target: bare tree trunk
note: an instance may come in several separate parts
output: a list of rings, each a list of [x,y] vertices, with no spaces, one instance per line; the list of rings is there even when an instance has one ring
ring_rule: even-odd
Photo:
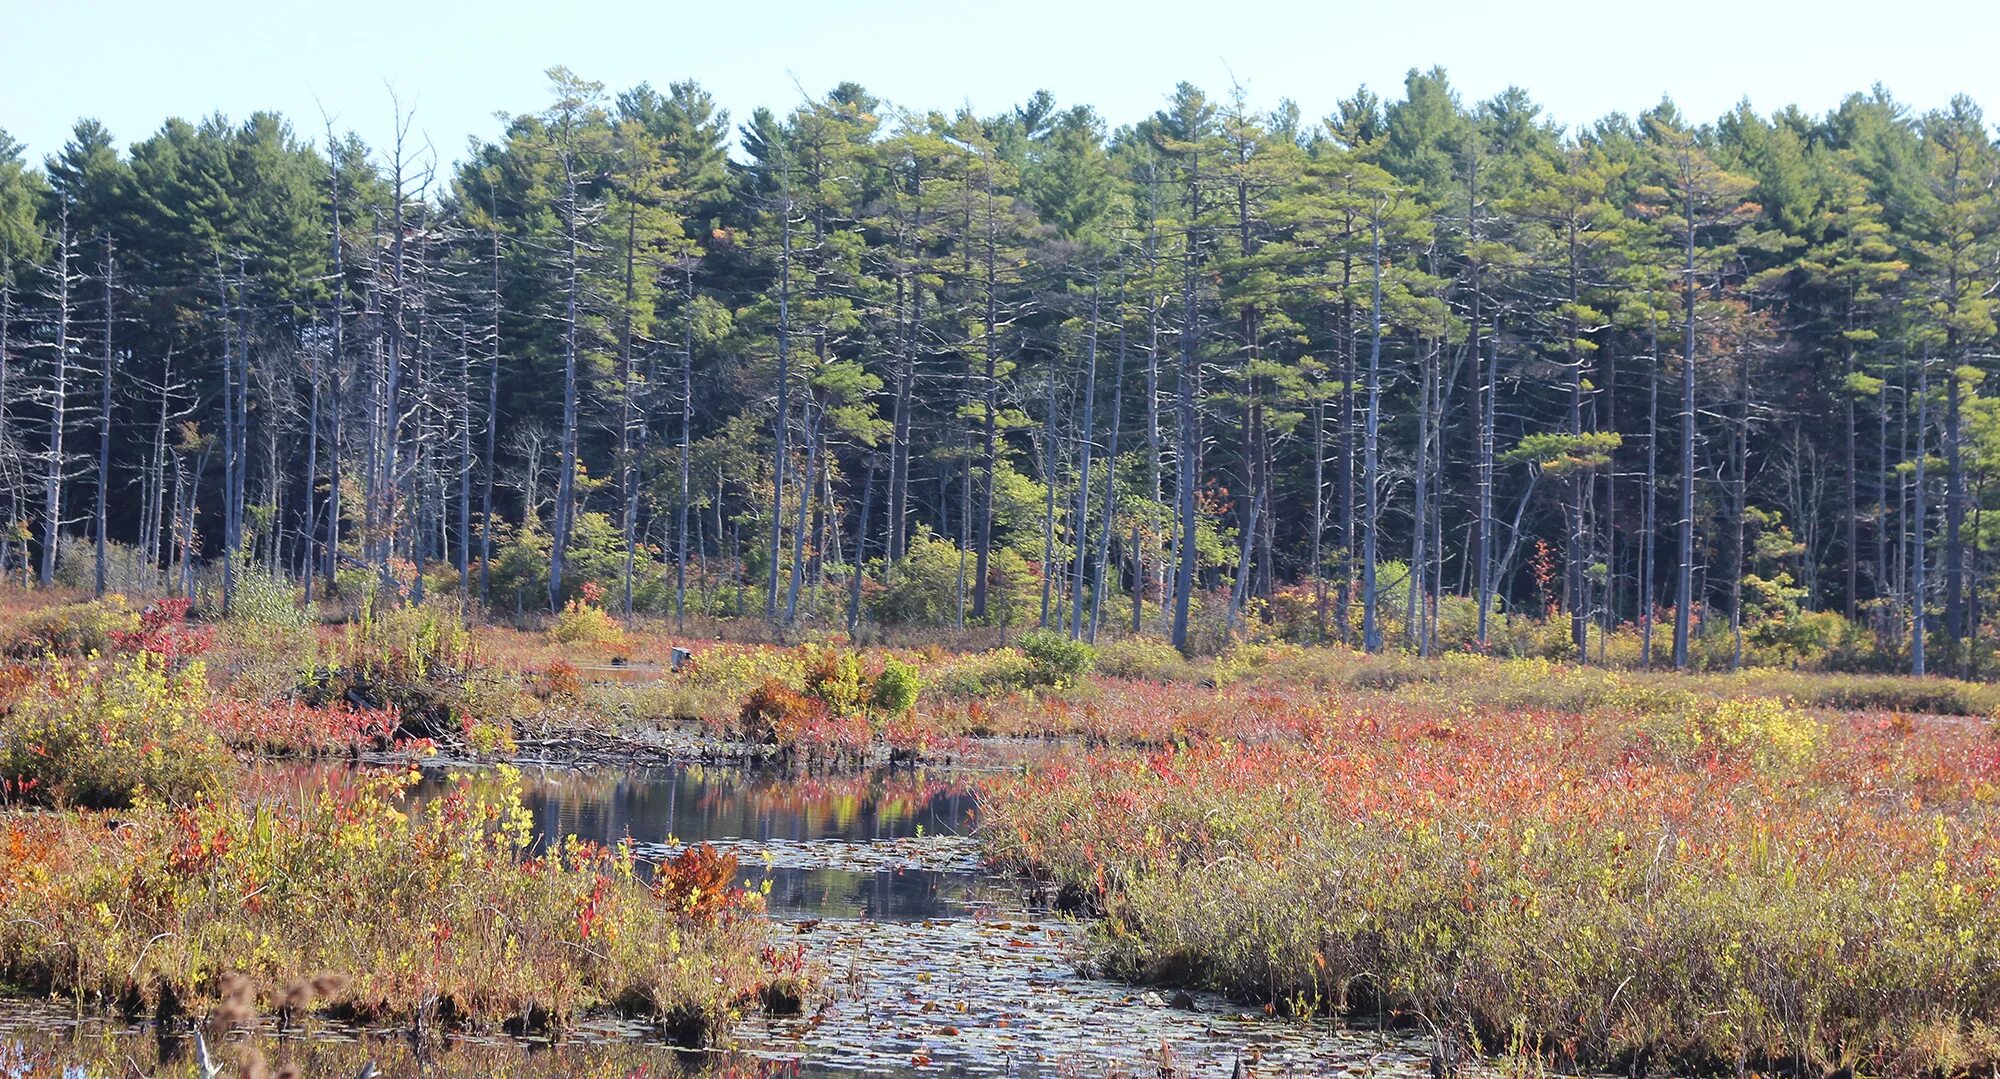
[[[1491,338],[1491,352],[1478,409],[1481,415],[1478,454],[1478,615],[1477,638],[1480,649],[1485,650],[1489,643],[1489,625],[1495,583],[1492,576],[1493,537],[1494,459],[1497,411],[1496,405],[1499,365],[1500,332],[1499,317],[1496,311]]]
[[[1069,637],[1076,640],[1084,635],[1084,608],[1088,537],[1087,516],[1089,505],[1093,441],[1095,436],[1094,409],[1096,386],[1099,298],[1093,284],[1087,344],[1086,377],[1084,392],[1082,426],[1078,441],[1079,477],[1073,528],[1074,546]],[[1108,535],[1110,524],[1108,518],[1101,529]]]
[[[1661,367],[1657,322],[1649,316],[1649,342],[1651,357],[1648,398],[1646,478],[1642,509],[1643,547],[1640,598],[1641,663],[1649,670],[1653,663],[1653,619],[1656,606],[1657,488],[1658,408]]]
[[[680,437],[679,450],[680,480],[677,513],[677,545],[675,610],[677,630],[685,630],[686,578],[689,552],[688,545],[689,508],[691,501],[691,428],[694,300],[693,267],[691,262],[687,268],[685,283],[686,310],[683,325],[683,338],[680,406]]]
[[[792,240],[791,231],[791,204],[788,196],[782,206],[782,226],[780,284],[778,315],[777,397],[774,421],[773,492],[766,611],[767,620],[777,621],[785,482],[788,450],[790,377],[789,364],[789,311]]]
[[[850,593],[847,617],[847,630],[851,643],[855,638],[860,620],[862,585],[866,553],[866,542],[875,484],[876,467],[872,457],[867,469],[858,524],[855,534],[853,562],[850,583]]]
[[[1427,654],[1423,617],[1425,609],[1423,594],[1427,576],[1427,543],[1429,539],[1429,446],[1431,434],[1431,372],[1437,358],[1425,344],[1417,342],[1420,355],[1418,379],[1420,384],[1418,408],[1418,430],[1414,474],[1412,541],[1406,609],[1405,639],[1423,655]]]
[[[96,482],[94,591],[101,598],[107,591],[107,501],[110,472],[114,313],[113,306],[116,260],[115,243],[107,236],[105,242],[104,305],[104,330],[100,392],[99,449]]]
[[[1377,206],[1371,218],[1371,258],[1373,281],[1370,354],[1366,377],[1366,430],[1364,440],[1363,497],[1364,513],[1361,525],[1363,532],[1362,584],[1363,600],[1363,647],[1369,652],[1379,651],[1382,645],[1381,627],[1379,623],[1376,573],[1377,567],[1377,506],[1379,477],[1379,451],[1380,362],[1382,341],[1381,240],[1381,206]]]
[[[53,587],[60,522],[61,489],[63,477],[63,437],[66,424],[69,358],[70,234],[68,224],[68,203],[65,197],[60,208],[57,259],[57,306],[54,379],[50,408],[51,412],[47,466],[44,483],[43,543],[39,576],[41,588]]]
[[[1686,215],[1681,436],[1681,474],[1679,538],[1674,650],[1675,670],[1686,670],[1689,664],[1689,636],[1693,597],[1693,553],[1695,462],[1695,344],[1696,288],[1694,194],[1691,182],[1684,197]]]
[[[1092,613],[1089,626],[1089,639],[1095,642],[1101,621],[1109,555],[1110,538],[1115,526],[1116,508],[1116,476],[1127,353],[1127,335],[1125,317],[1123,269],[1121,265],[1117,305],[1118,333],[1116,371],[1113,387],[1113,410],[1106,453],[1106,471],[1094,584]],[[1135,593],[1141,589],[1135,572]]]
[[[995,474],[998,454],[997,419],[998,372],[997,367],[997,225],[993,203],[992,178],[990,164],[985,173],[986,223],[985,278],[984,374],[982,382],[983,423],[982,472],[977,543],[977,564],[973,589],[973,613],[976,618],[985,616],[994,505]]]
[[[491,261],[489,327],[491,353],[488,366],[487,404],[484,425],[485,440],[482,485],[480,568],[480,597],[482,604],[490,603],[490,571],[493,535],[493,499],[496,475],[496,445],[498,421],[498,385],[502,354],[500,276],[501,240],[497,222],[491,235]]]
[[[1918,395],[1917,442],[1915,459],[1913,533],[1914,550],[1911,560],[1911,675],[1919,677],[1925,676],[1926,568],[1926,473],[1928,414],[1928,369],[1930,358],[1927,346],[1919,366]]]
[[[558,482],[551,548],[551,567],[548,591],[549,610],[554,611],[560,607],[567,544],[570,536],[575,497],[575,476],[578,447],[578,382],[577,373],[579,345],[579,194],[575,162],[565,157],[564,234],[566,257],[564,366],[564,403],[561,466]]]

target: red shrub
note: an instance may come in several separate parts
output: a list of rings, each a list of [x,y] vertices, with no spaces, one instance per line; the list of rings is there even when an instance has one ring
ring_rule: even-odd
[[[737,905],[744,896],[743,890],[734,886],[739,866],[736,854],[718,852],[713,846],[705,843],[689,848],[660,864],[652,889],[657,898],[696,921],[708,921]]]

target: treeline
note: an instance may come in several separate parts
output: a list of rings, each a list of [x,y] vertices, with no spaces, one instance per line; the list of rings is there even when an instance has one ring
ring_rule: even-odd
[[[1741,662],[1746,647],[1824,647],[1836,635],[1874,664],[1979,669],[2000,542],[2000,399],[1987,394],[2000,263],[2000,152],[1970,100],[1918,115],[1877,90],[1819,116],[1738,110],[1699,125],[1668,104],[1563,131],[1520,90],[1468,105],[1438,72],[1412,73],[1397,101],[1360,91],[1320,121],[1180,85],[1157,115],[1123,128],[1042,95],[998,116],[893,109],[851,83],[784,113],[759,109],[737,128],[694,83],[617,93],[555,68],[550,103],[445,167],[400,110],[391,146],[327,130],[315,143],[275,115],[169,123],[124,151],[92,120],[38,169],[0,135],[0,493],[6,573],[115,588],[130,577],[231,599],[246,573],[299,580],[311,594],[381,582],[519,609],[559,607],[589,581],[624,609],[843,624],[877,620],[1160,629],[1181,646],[1254,620],[1372,647],[1492,647],[1498,624],[1546,617],[1569,653],[1596,659],[1619,632],[1636,633],[1641,663]]]

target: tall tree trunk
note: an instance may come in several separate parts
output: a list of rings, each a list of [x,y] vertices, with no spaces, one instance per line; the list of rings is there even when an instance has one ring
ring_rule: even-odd
[[[1362,574],[1363,610],[1363,644],[1365,651],[1376,652],[1383,646],[1379,620],[1377,586],[1377,506],[1379,478],[1380,361],[1383,331],[1382,320],[1381,208],[1378,204],[1371,218],[1371,266],[1372,270],[1371,343],[1366,378],[1366,429],[1364,439],[1363,496],[1364,500]]]
[[[59,535],[63,468],[63,437],[67,422],[69,351],[70,234],[68,224],[68,200],[64,198],[59,213],[56,273],[57,299],[54,378],[51,396],[47,467],[44,479],[43,536],[39,580],[41,588],[53,587]]]
[[[1696,292],[1694,193],[1690,182],[1685,193],[1686,228],[1683,297],[1683,328],[1680,497],[1677,582],[1674,642],[1674,665],[1676,670],[1687,670],[1689,663],[1689,637],[1693,598],[1693,554],[1695,463],[1695,348]]]
[[[778,603],[785,481],[788,449],[790,390],[789,352],[789,313],[792,240],[791,204],[788,196],[782,204],[782,230],[777,337],[776,410],[774,419],[773,486],[766,606],[766,619],[775,623],[778,617]]]
[[[1641,635],[1641,665],[1649,670],[1653,664],[1653,622],[1656,605],[1657,492],[1658,406],[1662,363],[1659,347],[1657,321],[1649,314],[1649,340],[1650,358],[1648,398],[1646,478],[1642,502],[1642,529],[1643,539],[1639,623]]]
[[[1496,404],[1499,366],[1500,330],[1499,317],[1496,311],[1491,336],[1491,354],[1477,407],[1481,415],[1478,451],[1478,609],[1477,642],[1482,651],[1488,647],[1490,615],[1494,593],[1493,566],[1493,519],[1495,429],[1497,414]]]
[[[1095,642],[1101,621],[1108,565],[1110,540],[1115,524],[1117,506],[1116,491],[1116,476],[1127,353],[1127,336],[1123,268],[1121,263],[1117,308],[1118,328],[1116,371],[1113,387],[1113,410],[1106,452],[1106,471],[1094,584],[1092,612],[1089,629],[1089,639]],[[1136,574],[1134,584],[1135,592],[1139,590]]]
[[[496,451],[498,420],[498,388],[502,354],[500,277],[501,263],[501,239],[497,222],[491,234],[491,255],[489,293],[489,317],[490,353],[488,365],[487,405],[484,420],[484,454],[482,484],[480,567],[480,597],[482,605],[490,603],[491,561],[493,538],[493,499],[496,476]],[[524,522],[532,507],[523,507]]]
[[[575,162],[566,159],[563,221],[566,264],[564,346],[564,400],[560,473],[558,477],[547,597],[550,611],[560,608],[567,546],[569,541],[575,501],[578,426],[579,276],[579,195]]]
[[[680,479],[677,510],[677,538],[675,612],[677,632],[685,630],[686,580],[689,554],[688,535],[691,498],[691,433],[694,301],[693,266],[690,262],[685,275],[685,292],[686,310],[683,322],[683,341],[681,374],[679,455]]]
[[[103,596],[107,590],[107,501],[110,473],[114,314],[113,301],[115,286],[116,255],[114,242],[107,236],[105,240],[104,311],[103,347],[100,390],[99,449],[96,480],[94,589],[97,596]]]
[[[1911,560],[1911,675],[1920,677],[1926,674],[1925,642],[1926,604],[1926,541],[1927,523],[1926,500],[1926,476],[1928,412],[1928,380],[1929,352],[1927,346],[1919,366],[1917,436],[1913,490],[1914,504],[1912,535],[1914,548]]]
[[[1084,613],[1086,558],[1088,538],[1087,515],[1089,507],[1093,440],[1095,436],[1094,413],[1097,361],[1099,298],[1094,283],[1090,304],[1090,322],[1087,338],[1087,353],[1082,425],[1078,440],[1079,477],[1072,533],[1074,540],[1071,607],[1069,623],[1069,637],[1076,640],[1084,635]],[[1110,523],[1107,518],[1102,530],[1108,534]]]
[[[850,593],[847,617],[847,630],[850,642],[854,642],[860,621],[862,590],[870,512],[872,507],[876,472],[875,462],[871,456],[867,468],[859,517],[854,540],[854,552],[850,583]]]

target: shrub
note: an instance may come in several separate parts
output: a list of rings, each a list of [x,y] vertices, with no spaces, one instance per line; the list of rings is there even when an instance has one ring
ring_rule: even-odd
[[[880,623],[952,625],[958,617],[961,580],[968,598],[975,586],[976,558],[949,540],[921,530],[911,541],[905,555],[871,592],[870,611]],[[1016,551],[996,546],[989,560],[986,622],[1004,627],[1013,623],[1029,610],[1040,579]]]
[[[735,885],[740,863],[735,853],[720,853],[709,843],[701,843],[665,860],[659,865],[652,888],[653,894],[671,909],[697,922],[713,921],[746,899],[746,893]]]
[[[254,628],[286,630],[303,628],[311,624],[310,612],[301,605],[299,589],[287,578],[253,569],[237,571],[234,584],[234,593],[228,604],[227,621]]]
[[[778,744],[787,736],[811,723],[826,712],[823,704],[792,689],[776,679],[767,679],[745,696],[739,712],[736,734],[745,740],[765,744]]]
[[[807,667],[804,682],[806,692],[826,706],[832,715],[847,716],[856,714],[869,699],[870,689],[858,656],[851,652],[836,650],[818,650]]]
[[[1096,645],[1095,663],[1097,672],[1116,678],[1156,682],[1171,682],[1187,678],[1193,670],[1181,653],[1165,642],[1147,638],[1124,638]]]
[[[466,747],[475,757],[486,758],[510,755],[519,749],[512,730],[508,724],[479,719],[467,714],[462,724]]]
[[[921,691],[922,683],[917,668],[892,657],[886,660],[882,671],[875,680],[872,692],[872,706],[883,715],[891,718],[902,717],[914,710]]]
[[[150,595],[160,591],[164,583],[160,569],[143,558],[135,547],[109,540],[106,545],[106,566],[105,585],[108,592],[129,595]],[[94,540],[86,536],[65,534],[59,538],[55,582],[58,586],[87,590],[94,590],[96,581],[96,553]]]
[[[110,633],[114,644],[123,651],[146,652],[158,656],[169,670],[176,670],[206,652],[214,642],[214,626],[192,626],[186,621],[192,601],[176,597],[162,600],[148,607],[141,613],[138,628],[131,632],[115,630]]]
[[[546,700],[576,701],[582,698],[584,689],[580,671],[575,665],[565,660],[558,659],[551,662],[542,671],[536,685],[537,695]]]
[[[567,602],[547,634],[550,642],[560,644],[616,645],[624,642],[625,630],[599,604],[604,590],[593,582],[583,584],[582,595]]]
[[[395,735],[397,716],[384,710],[358,709],[343,701],[320,705],[292,699],[260,701],[225,699],[211,702],[204,717],[226,743],[235,748],[276,755],[315,755],[350,753],[385,747]]]
[[[1760,768],[1791,767],[1807,762],[1826,735],[1821,723],[1773,698],[1749,698],[1688,705],[1661,739],[1670,749],[1688,754],[1707,752],[1741,756]]]
[[[935,677],[939,691],[949,696],[964,698],[984,698],[1026,688],[1031,684],[1031,666],[1027,657],[1016,648],[1006,647],[983,653],[967,655],[948,665]]]
[[[1029,665],[1029,682],[1060,689],[1074,686],[1094,668],[1095,651],[1088,643],[1070,638],[1054,630],[1038,629],[1025,634],[1020,638],[1019,646]]]
[[[457,730],[457,715],[466,710],[468,673],[471,667],[471,638],[456,609],[431,601],[416,604],[391,602],[377,595],[362,605],[360,621],[349,627],[339,647],[338,665],[318,667],[306,674],[297,693],[314,704],[344,699],[365,707],[390,709],[400,717],[402,733],[432,737]]]
[[[62,605],[33,614],[20,623],[6,649],[8,656],[21,659],[37,659],[46,656],[77,658],[109,652],[116,644],[117,634],[136,632],[140,627],[140,619],[122,596],[108,595],[102,599]]]
[[[58,804],[116,807],[144,800],[184,803],[223,792],[238,765],[205,713],[208,702],[206,674],[199,662],[177,672],[168,671],[159,657],[143,652],[118,659],[57,663],[38,686],[18,700],[0,720],[0,780],[38,799]]]

